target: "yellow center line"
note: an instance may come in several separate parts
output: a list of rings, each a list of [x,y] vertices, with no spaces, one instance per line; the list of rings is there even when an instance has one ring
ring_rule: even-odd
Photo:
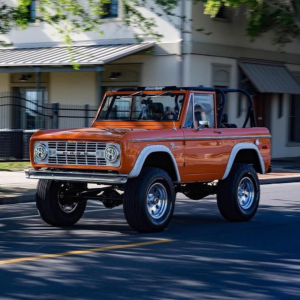
[[[70,251],[61,253],[53,254],[47,254],[36,256],[11,259],[9,259],[0,261],[0,265],[19,263],[44,259],[55,258],[74,255],[79,255],[91,253],[95,252],[99,252],[113,250],[129,248],[132,248],[142,246],[158,244],[172,242],[172,240],[164,239],[160,240],[157,240],[146,242],[137,243],[121,245],[110,246],[98,248],[82,250]]]

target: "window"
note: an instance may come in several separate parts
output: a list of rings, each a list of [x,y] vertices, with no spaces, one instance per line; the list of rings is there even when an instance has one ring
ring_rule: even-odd
[[[214,20],[226,22],[230,22],[231,18],[231,13],[229,9],[223,4],[218,12],[215,17]]]
[[[283,115],[283,94],[279,94],[278,105],[278,119],[281,119]]]
[[[187,128],[191,128],[195,127],[192,125],[194,125],[193,118],[193,94],[190,99],[187,111],[186,116],[184,127]]]
[[[300,96],[293,95],[291,96],[290,105],[290,120],[289,137],[289,141],[291,142],[300,143]]]
[[[99,121],[105,120],[124,121],[177,121],[179,120],[184,98],[184,95],[180,94],[164,93],[160,95],[143,94],[145,95],[119,95],[107,96],[97,119]]]
[[[104,10],[105,14],[102,17],[102,18],[107,19],[112,18],[116,18],[118,17],[118,13],[119,5],[118,0],[111,0],[111,3],[109,4],[104,4]]]
[[[207,128],[211,128],[215,127],[215,117],[214,102],[214,98],[213,94],[195,94],[191,97],[186,116],[185,124],[184,128],[197,128],[200,126]]]
[[[28,10],[28,22],[31,23],[35,23],[36,19],[36,2],[37,1],[33,0],[30,5],[29,4],[27,8]]]
[[[300,5],[299,1],[295,0],[292,0],[292,4],[297,18],[299,18],[300,16]]]
[[[215,118],[214,103],[214,99],[213,94],[194,94],[194,116],[195,120],[194,121],[197,126],[201,125],[208,128],[213,128],[215,125]]]

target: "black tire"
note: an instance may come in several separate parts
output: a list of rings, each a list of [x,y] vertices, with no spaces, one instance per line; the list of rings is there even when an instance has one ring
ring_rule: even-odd
[[[37,188],[36,197],[36,202],[37,208],[43,220],[50,225],[54,226],[59,227],[71,226],[78,222],[82,216],[85,210],[86,205],[86,201],[82,200],[79,202],[73,211],[66,213],[61,207],[59,203],[59,196],[63,183],[52,180],[39,180]]]
[[[229,175],[225,180],[221,180],[218,185],[217,200],[218,207],[220,212],[223,217],[229,221],[238,222],[249,221],[255,215],[259,205],[260,197],[260,187],[258,177],[253,167],[249,165],[245,164],[234,164],[231,171]],[[240,184],[248,188],[254,192],[249,194],[254,196],[245,197],[245,193],[240,195],[240,199],[238,193],[238,189]],[[241,199],[242,203],[238,200]]]
[[[139,232],[146,232],[148,233],[159,232],[165,229],[168,225],[172,217],[175,205],[175,190],[171,178],[164,170],[156,168],[147,168],[149,167],[143,169],[138,177],[128,180],[125,189],[123,205],[124,213],[126,219],[129,225],[135,230]],[[153,215],[151,215],[148,209],[148,205],[147,196],[150,191],[156,191],[160,195],[164,194],[165,201],[160,201],[158,204],[165,203],[165,205],[154,205],[155,201],[164,197],[160,197],[155,200],[153,198],[153,203],[148,203],[154,206],[156,211],[152,210]],[[165,210],[160,208],[165,206]],[[158,212],[157,215],[153,213]],[[159,206],[160,209],[156,208]]]

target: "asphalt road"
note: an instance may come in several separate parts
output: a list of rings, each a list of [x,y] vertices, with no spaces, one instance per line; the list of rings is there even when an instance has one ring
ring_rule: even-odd
[[[169,227],[161,234],[139,234],[131,230],[124,218],[122,208],[111,210],[105,210],[102,205],[95,202],[90,203],[82,220],[74,227],[66,229],[60,229],[47,226],[37,217],[34,203],[0,206],[0,299],[10,300],[15,299],[55,299],[59,300],[74,299],[203,299],[300,299],[300,182],[291,184],[269,185],[262,186],[262,195],[260,208],[254,219],[247,223],[230,223],[223,220],[218,211],[214,196],[200,202],[186,201],[182,195],[178,198],[173,219]]]

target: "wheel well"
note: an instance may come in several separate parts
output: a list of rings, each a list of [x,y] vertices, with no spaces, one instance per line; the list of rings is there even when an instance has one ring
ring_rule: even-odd
[[[259,173],[262,173],[262,170],[260,162],[258,155],[256,151],[252,149],[241,149],[237,154],[235,158],[234,163],[242,163],[246,164],[253,165],[254,169]]]
[[[143,166],[146,167],[156,167],[162,169],[167,172],[173,181],[178,181],[176,170],[172,159],[168,153],[164,152],[156,152],[149,154],[145,161]]]

